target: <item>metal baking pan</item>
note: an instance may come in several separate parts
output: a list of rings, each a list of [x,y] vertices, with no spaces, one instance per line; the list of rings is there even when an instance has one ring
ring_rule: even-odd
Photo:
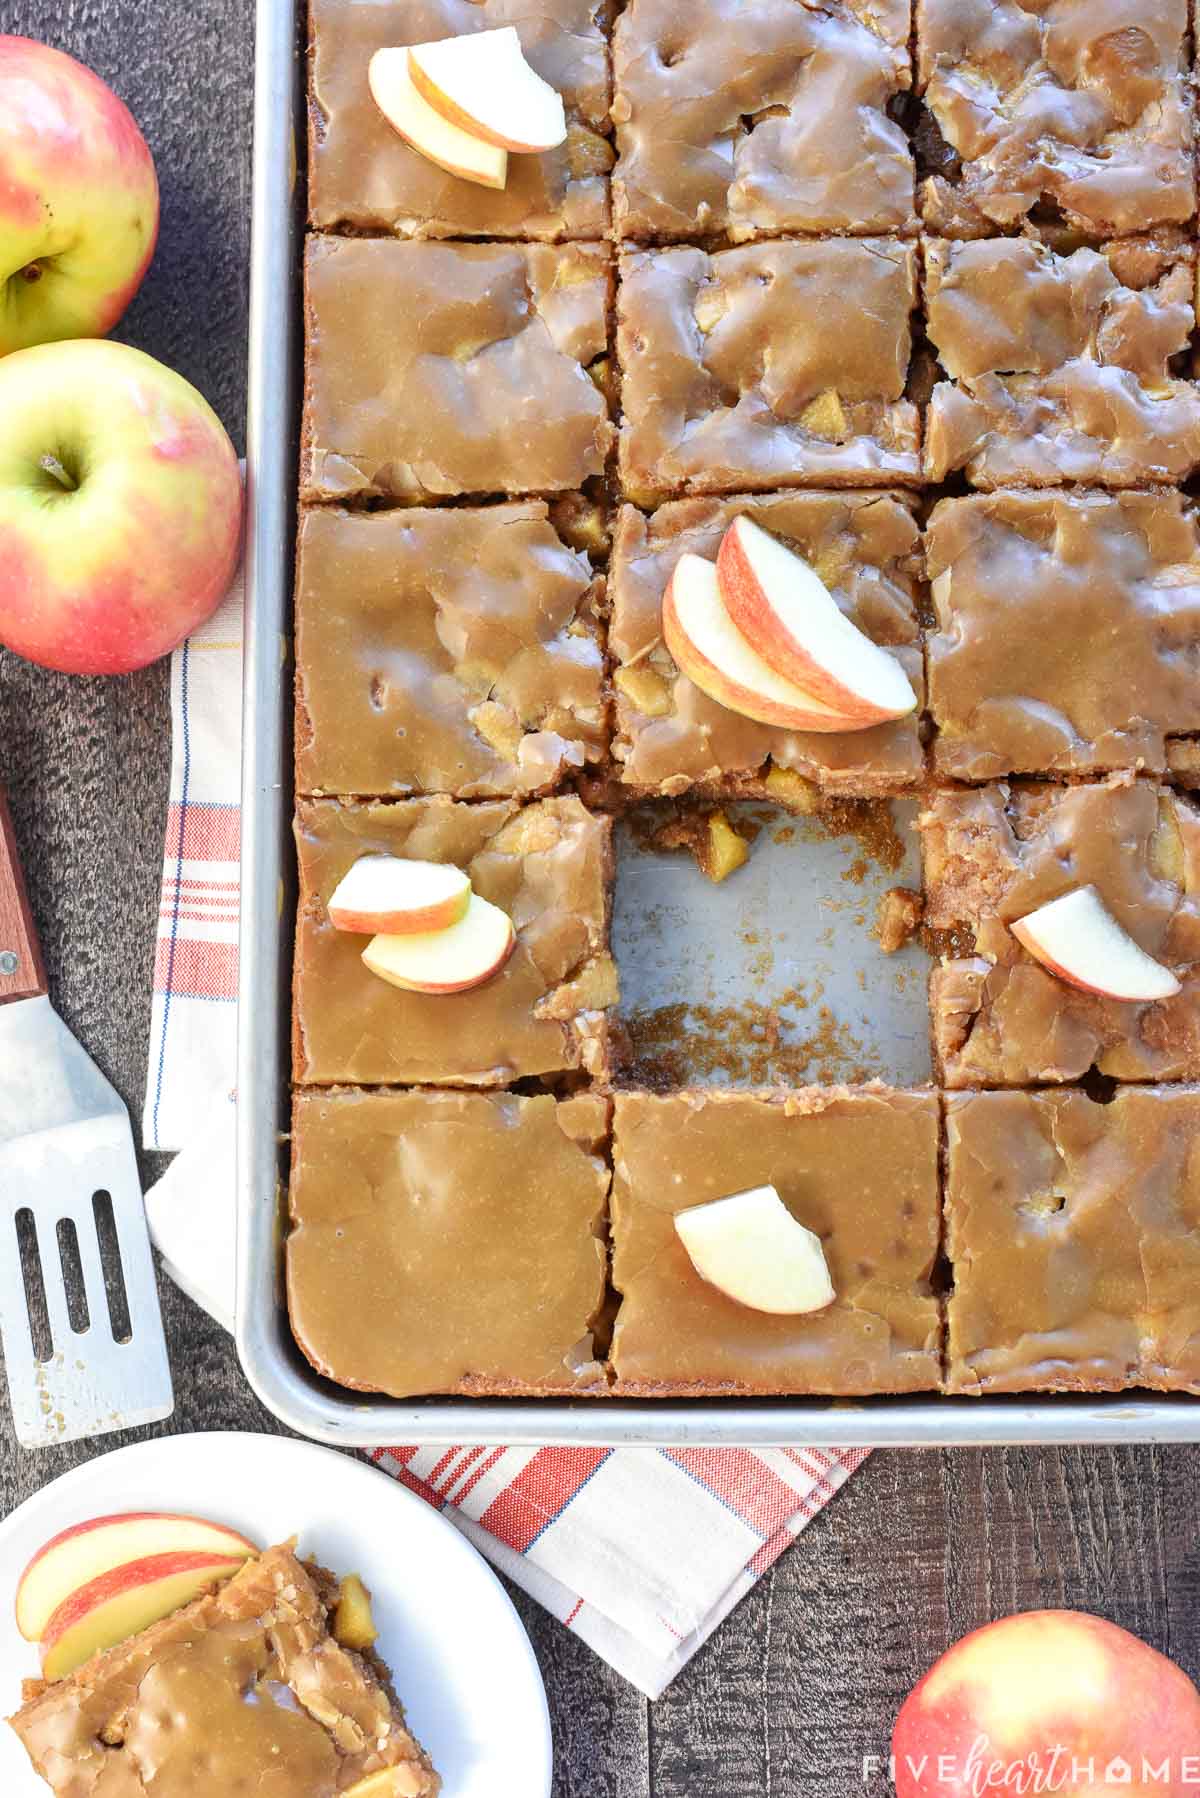
[[[401,1402],[356,1396],[319,1377],[299,1352],[289,1329],[281,1272],[289,1099],[291,938],[293,920],[291,585],[298,460],[299,250],[303,227],[302,0],[258,0],[248,459],[249,481],[239,1043],[239,1257],[237,1343],[244,1369],[257,1394],[281,1421],[306,1436],[344,1447],[481,1441],[495,1444],[802,1445],[923,1447],[1012,1443],[1116,1443],[1200,1441],[1200,1403],[1186,1397],[888,1398],[852,1402],[815,1400],[646,1402],[433,1399]],[[900,958],[882,981],[876,945],[869,982],[852,965],[876,891],[904,874],[845,866],[846,843],[807,837],[797,850],[787,829],[728,886],[711,890],[685,859],[664,860],[626,843],[614,934],[625,980],[652,1011],[656,1001],[691,1002],[688,1019],[714,1018],[747,983],[771,981],[770,1001],[818,960],[822,996],[853,1039],[856,1003],[865,1022],[864,986],[870,986],[869,1053],[886,1044],[885,1063],[863,1069],[918,1083],[928,1070],[920,970]],[[764,958],[761,931],[777,879],[794,895],[789,915]],[[721,943],[721,954],[680,953],[679,943],[703,911],[706,946]],[[795,882],[816,877],[825,897],[806,908],[795,903]],[[795,919],[823,904],[826,912],[805,938]]]

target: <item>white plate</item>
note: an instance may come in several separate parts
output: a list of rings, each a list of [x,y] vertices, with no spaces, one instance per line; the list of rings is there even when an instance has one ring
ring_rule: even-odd
[[[142,1442],[99,1457],[54,1481],[0,1524],[0,1717],[18,1709],[21,1679],[37,1674],[36,1650],[21,1639],[12,1617],[14,1584],[31,1556],[56,1531],[98,1515],[137,1509],[164,1509],[205,1516],[230,1525],[265,1547],[298,1534],[300,1550],[337,1572],[359,1571],[374,1594],[380,1653],[389,1665],[412,1727],[444,1777],[444,1798],[549,1797],[551,1782],[551,1743],[545,1695],[535,1657],[516,1612],[488,1565],[448,1522],[389,1476],[329,1449],[287,1438],[229,1432],[186,1435]],[[45,1798],[48,1791],[10,1730],[0,1724],[0,1792],[7,1798]]]

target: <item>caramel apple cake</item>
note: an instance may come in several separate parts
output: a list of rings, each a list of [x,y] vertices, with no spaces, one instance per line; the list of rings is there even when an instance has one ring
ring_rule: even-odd
[[[499,0],[310,0],[308,215],[296,630],[297,920],[287,1290],[296,1341],[327,1381],[390,1395],[791,1396],[1198,1387],[1194,1304],[1200,1000],[1200,548],[1194,41],[1186,0],[625,0],[547,0],[523,13]],[[668,1027],[652,1062],[635,1054],[611,899],[626,841],[691,848],[709,879],[751,883],[743,868],[811,828],[898,844],[914,818],[924,881],[886,894],[861,982],[868,996],[915,934],[927,960],[931,1082],[875,1079],[867,1042],[853,1065],[738,1086],[715,1053],[701,1078]],[[664,897],[656,924],[664,941],[692,923]]]
[[[387,1670],[372,1650],[345,1647],[334,1632],[341,1588],[332,1574],[299,1560],[290,1543],[252,1557],[231,1579],[132,1637],[93,1656],[65,1679],[27,1682],[25,1704],[10,1722],[37,1771],[58,1798],[141,1798],[151,1788],[166,1793],[277,1792],[290,1798],[436,1798],[442,1783],[407,1726]]]

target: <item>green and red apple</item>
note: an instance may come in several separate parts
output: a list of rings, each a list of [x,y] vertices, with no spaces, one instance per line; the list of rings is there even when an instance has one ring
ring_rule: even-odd
[[[987,1794],[1152,1792],[1163,1798],[1194,1794],[1200,1781],[1200,1693],[1178,1666],[1131,1634],[1100,1617],[1069,1611],[1036,1611],[997,1621],[968,1635],[941,1657],[914,1689],[899,1712],[892,1743],[896,1798],[987,1798]]]
[[[109,340],[83,339],[28,348],[0,358],[0,642],[28,659],[68,673],[125,673],[163,657],[210,615],[226,593],[236,567],[241,535],[241,485],[236,453],[216,414],[186,380],[142,352]]]
[[[24,38],[0,34],[0,355],[48,341],[103,335],[117,322],[136,292],[153,255],[158,229],[158,188],[151,153],[127,107],[95,74],[66,54]]]

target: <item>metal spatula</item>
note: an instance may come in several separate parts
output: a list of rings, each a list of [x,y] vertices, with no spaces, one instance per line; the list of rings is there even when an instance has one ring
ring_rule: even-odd
[[[128,1115],[123,1103],[50,1006],[42,960],[22,878],[6,796],[0,788],[0,1332],[16,1434],[25,1447],[45,1446],[143,1424],[171,1415],[174,1403],[151,1253]]]

